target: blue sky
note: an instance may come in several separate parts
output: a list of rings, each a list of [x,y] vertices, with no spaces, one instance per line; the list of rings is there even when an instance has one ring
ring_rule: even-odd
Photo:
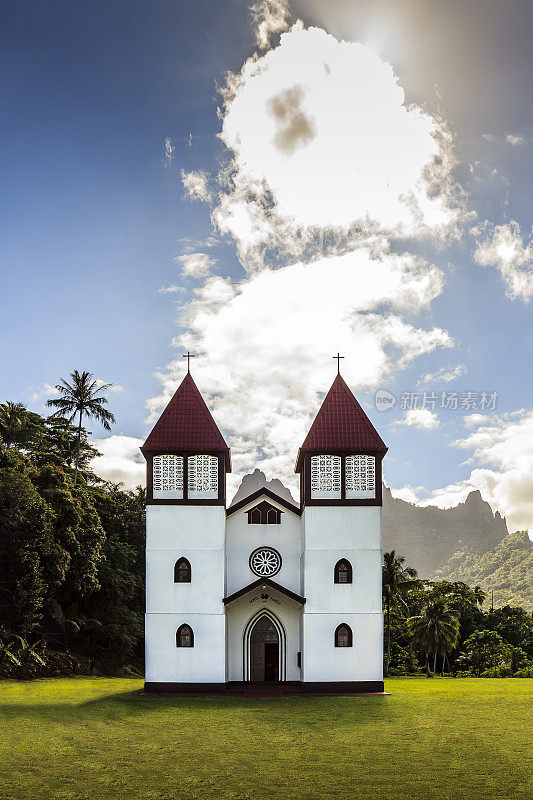
[[[334,373],[333,353],[344,350],[343,372],[390,448],[385,472],[388,483],[408,500],[452,505],[474,487],[511,519],[511,527],[526,527],[533,516],[531,397],[532,393],[530,201],[527,193],[532,181],[531,10],[529,3],[449,2],[305,2],[263,4],[263,16],[252,22],[246,2],[109,2],[103,3],[27,2],[1,6],[2,181],[3,343],[3,365],[0,395],[42,412],[49,387],[74,369],[85,369],[123,388],[110,396],[117,422],[112,439],[102,445],[101,474],[135,483],[142,467],[135,452],[154,415],[183,376],[181,353],[187,343],[199,353],[194,373],[231,442],[238,471],[248,471],[256,463],[287,481],[297,445]],[[322,31],[314,44],[337,57],[335,39],[358,43],[377,58],[375,111],[399,119],[389,102],[382,63],[388,62],[405,94],[405,107],[417,104],[438,133],[448,129],[454,140],[443,150],[449,167],[437,180],[460,197],[461,211],[448,212],[445,235],[436,225],[423,234],[409,223],[401,235],[385,226],[337,236],[334,249],[319,251],[310,234],[304,250],[287,244],[295,229],[283,195],[303,222],[323,231],[342,223],[317,202],[304,207],[305,187],[283,185],[271,151],[253,167],[258,84],[251,73],[242,78],[236,100],[221,101],[228,70],[237,74],[255,52],[268,68],[265,91],[293,105],[280,111],[296,138],[281,145],[288,171],[316,145],[329,166],[332,140],[323,135],[320,107],[306,100],[306,61],[312,26]],[[311,292],[313,270],[290,270],[293,263],[316,264],[316,286],[327,273],[343,287],[346,274],[335,259],[358,250],[368,261],[353,260],[355,317],[338,335],[305,345],[288,323],[293,318],[314,331],[320,311]],[[498,392],[497,408],[474,418],[464,410],[408,415],[398,404],[386,414],[375,411],[374,394],[382,386],[399,397],[404,390]],[[248,187],[261,174],[283,210],[268,219],[268,242],[257,249],[229,219],[239,202],[234,180]],[[404,280],[410,293],[427,278],[432,285],[413,304],[378,287],[371,237],[389,281],[397,268],[391,254],[403,254],[420,272]],[[206,202],[189,197],[181,176],[205,177]],[[180,256],[201,253],[212,265],[184,275]],[[338,160],[331,160],[331,181],[325,171],[316,181],[317,197],[340,180]],[[360,135],[356,106],[339,141],[340,150]],[[278,47],[287,54],[283,85],[269,56]],[[279,31],[288,31],[300,17],[304,34],[279,46]],[[368,62],[351,47],[346,81]],[[279,312],[263,318],[254,305],[261,292]],[[397,163],[417,160],[398,132]],[[374,161],[370,165],[367,188],[361,185],[349,199],[364,209]],[[386,327],[394,316],[401,331],[384,343],[380,319]],[[255,34],[266,17],[273,35],[262,46]],[[388,199],[377,197],[374,217],[384,222]],[[387,363],[359,365],[375,348]],[[359,170],[358,153],[347,153],[347,165]],[[346,103],[344,78],[340,76],[338,103]],[[362,284],[373,298],[358,307]],[[224,183],[224,169],[233,170],[233,190]],[[373,109],[366,107],[364,125],[374,126]],[[282,93],[303,85],[302,96]],[[259,327],[245,346],[254,319]],[[100,441],[104,432],[90,426]]]

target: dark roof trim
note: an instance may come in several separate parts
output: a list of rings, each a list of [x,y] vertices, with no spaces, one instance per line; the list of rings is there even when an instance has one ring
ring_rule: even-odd
[[[275,501],[285,508],[300,516],[301,514],[301,508],[291,503],[264,486],[263,488],[257,490],[250,495],[244,498],[235,504],[226,509],[226,514],[230,515],[244,507],[264,495]]]
[[[283,586],[268,578],[260,578],[223,599],[224,606],[228,604],[259,587],[269,587],[285,595],[291,599],[303,605],[306,603],[306,598],[299,595],[289,590]]]

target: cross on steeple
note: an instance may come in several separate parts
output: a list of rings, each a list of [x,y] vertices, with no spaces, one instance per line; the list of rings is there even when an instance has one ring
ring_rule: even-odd
[[[191,354],[188,350],[186,355],[185,353],[182,357],[185,358],[187,358],[187,372],[190,373],[190,358],[192,358],[197,357],[193,354]]]
[[[344,356],[341,356],[338,352],[336,356],[333,356],[333,359],[336,359],[338,363],[338,374],[340,374],[340,359],[344,358]]]

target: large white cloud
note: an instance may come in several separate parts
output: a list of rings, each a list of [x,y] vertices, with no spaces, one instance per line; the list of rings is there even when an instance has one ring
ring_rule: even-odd
[[[180,318],[182,330],[173,343],[197,354],[192,372],[218,421],[229,436],[235,473],[230,488],[238,482],[239,474],[260,464],[268,477],[280,477],[297,492],[293,469],[296,452],[335,374],[333,353],[343,353],[343,375],[355,390],[374,388],[419,356],[454,343],[443,328],[423,329],[415,318],[442,291],[443,277],[437,268],[412,255],[391,252],[390,236],[441,235],[453,227],[461,210],[451,180],[451,140],[442,124],[416,106],[407,106],[392,67],[360,43],[341,42],[318,28],[305,29],[300,21],[289,30],[285,0],[265,0],[254,7],[257,41],[262,50],[269,47],[271,35],[281,33],[279,45],[248,59],[239,74],[230,74],[224,87],[220,137],[228,149],[229,159],[219,172],[217,194],[214,178],[201,170],[181,175],[189,197],[213,202],[212,219],[216,229],[232,236],[248,276],[240,282],[208,275]],[[161,376],[162,394],[147,403],[153,422],[183,377],[183,361],[180,355]]]
[[[520,410],[511,414],[483,418],[482,415],[471,415],[467,425],[476,427],[470,434],[452,443],[456,447],[471,453],[470,462],[477,465],[466,480],[432,491],[428,497],[423,497],[420,488],[403,487],[394,493],[423,505],[436,505],[442,508],[452,507],[463,501],[471,490],[479,489],[484,499],[490,503],[494,510],[498,510],[506,516],[510,530],[526,529],[533,533],[533,411]]]
[[[327,390],[334,377],[333,354],[339,350],[344,356],[343,375],[353,388],[372,388],[423,353],[453,345],[448,333],[439,328],[425,330],[417,327],[408,319],[416,311],[427,306],[441,290],[442,276],[437,269],[410,255],[399,255],[384,251],[378,256],[363,247],[342,255],[260,272],[237,286],[221,278],[211,278],[197,290],[196,298],[185,311],[186,332],[174,342],[198,354],[194,364],[194,377],[213,408],[217,422],[230,434],[233,460],[237,472],[253,467],[259,461],[269,477],[280,477],[295,488],[294,458],[320,402],[320,394]],[[169,367],[169,372],[163,376],[163,395],[149,403],[154,420],[183,377],[183,363],[180,356]]]
[[[280,46],[247,60],[239,74],[229,76],[224,95],[221,138],[233,155],[213,218],[221,231],[235,237],[242,259],[249,267],[261,262],[264,248],[301,252],[305,244],[318,237],[322,247],[324,231],[335,231],[336,238],[381,231],[408,236],[445,229],[457,220],[457,206],[450,193],[450,138],[441,124],[417,106],[405,106],[403,92],[391,67],[363,44],[339,41],[319,28],[306,29],[298,23],[281,36]]]

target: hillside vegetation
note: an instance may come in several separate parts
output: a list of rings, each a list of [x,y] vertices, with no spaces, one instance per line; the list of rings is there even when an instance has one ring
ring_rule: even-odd
[[[454,554],[443,567],[434,573],[435,580],[461,581],[470,585],[480,585],[488,594],[494,591],[494,604],[498,606],[509,605],[515,606],[520,605],[529,611],[533,611],[533,544],[526,531],[518,531],[508,535],[492,549],[484,553],[472,553],[464,549]]]

